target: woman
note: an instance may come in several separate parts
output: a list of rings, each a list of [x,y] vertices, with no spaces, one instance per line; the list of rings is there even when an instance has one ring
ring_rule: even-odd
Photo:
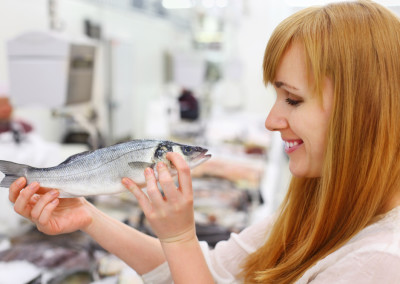
[[[400,21],[386,9],[369,1],[358,1],[305,9],[289,17],[276,28],[266,48],[264,59],[264,81],[274,85],[277,95],[276,101],[266,121],[268,130],[280,132],[290,159],[289,165],[293,177],[286,197],[278,213],[218,244],[214,250],[209,251],[206,244],[198,242],[195,234],[190,173],[184,161],[172,152],[168,156],[177,168],[179,175],[179,188],[176,188],[167,170],[162,164],[158,165],[160,183],[166,195],[165,200],[158,192],[154,175],[150,169],[145,172],[149,197],[145,196],[131,180],[122,181],[136,196],[159,240],[144,235],[104,215],[83,199],[58,199],[56,189],[37,197],[39,185],[33,182],[24,191],[25,179],[17,180],[10,188],[10,200],[15,203],[15,211],[35,222],[39,230],[49,234],[65,233],[80,229],[88,233],[102,246],[128,263],[150,283],[171,283],[171,276],[175,283],[235,283],[400,283],[400,163],[397,162],[400,154],[400,93]]]

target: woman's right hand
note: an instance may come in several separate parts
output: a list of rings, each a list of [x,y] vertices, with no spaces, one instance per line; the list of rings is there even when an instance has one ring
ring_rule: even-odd
[[[11,184],[9,191],[9,199],[14,205],[14,210],[19,214],[35,223],[39,231],[49,235],[53,235],[67,233],[86,228],[92,221],[91,210],[92,206],[85,198],[66,198],[58,199],[59,193],[56,189],[42,188],[36,181],[26,186],[26,178],[20,178]]]

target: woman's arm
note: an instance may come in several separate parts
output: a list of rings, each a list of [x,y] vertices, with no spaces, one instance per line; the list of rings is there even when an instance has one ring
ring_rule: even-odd
[[[90,204],[90,210],[93,221],[87,226],[81,230],[90,235],[99,245],[109,252],[117,256],[135,270],[137,273],[142,274],[147,273],[166,261],[159,240],[143,233],[108,216]]]
[[[120,258],[140,274],[147,273],[165,261],[165,256],[158,240],[142,233],[110,217],[103,213],[95,207],[84,198],[68,198],[58,199],[58,190],[41,188],[37,181],[26,186],[26,178],[20,178],[13,183],[10,187],[9,196],[10,201],[14,203],[14,210],[19,214],[32,221],[37,226],[38,230],[46,234],[51,235],[61,234],[81,230],[87,233],[105,249]]]

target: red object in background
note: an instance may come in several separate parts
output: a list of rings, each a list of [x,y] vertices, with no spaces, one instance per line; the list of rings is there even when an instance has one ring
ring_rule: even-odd
[[[13,109],[7,97],[0,97],[0,133],[2,133],[10,131],[15,131],[17,127],[19,129],[18,130],[24,132],[22,133],[27,133],[31,131],[32,131],[32,126],[24,121],[16,120],[11,119],[11,116]]]
[[[179,100],[180,110],[180,118],[190,120],[194,120],[198,119],[199,115],[199,108],[197,99],[193,95],[192,91],[185,89],[183,89],[178,99]]]
[[[9,120],[11,116],[12,112],[12,107],[10,103],[8,98],[6,97],[0,97],[0,121],[5,120]]]
[[[10,121],[12,120],[2,121],[0,119],[0,134],[6,132],[15,130],[17,129],[13,128],[12,124],[17,124],[18,126],[18,130],[22,131],[24,133],[29,133],[33,128],[31,125],[23,121],[17,120]]]

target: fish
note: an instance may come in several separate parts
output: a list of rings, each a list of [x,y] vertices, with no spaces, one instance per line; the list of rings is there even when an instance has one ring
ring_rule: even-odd
[[[153,168],[158,180],[158,176],[155,165],[159,162],[164,162],[167,166],[173,176],[177,175],[177,171],[172,164],[166,157],[167,152],[175,152],[180,153],[191,169],[203,163],[212,157],[208,153],[208,149],[198,146],[182,144],[166,140],[137,139],[90,151],[83,152],[68,157],[65,161],[54,167],[38,168],[23,164],[19,164],[9,161],[0,160],[0,171],[5,175],[0,183],[0,187],[9,188],[12,183],[20,177],[25,177],[28,184],[37,181],[41,187],[58,189],[60,193],[58,198],[65,198],[80,197],[115,194],[120,193],[126,190],[121,181],[124,176],[130,178],[139,185],[145,185],[144,170],[148,167]]]

